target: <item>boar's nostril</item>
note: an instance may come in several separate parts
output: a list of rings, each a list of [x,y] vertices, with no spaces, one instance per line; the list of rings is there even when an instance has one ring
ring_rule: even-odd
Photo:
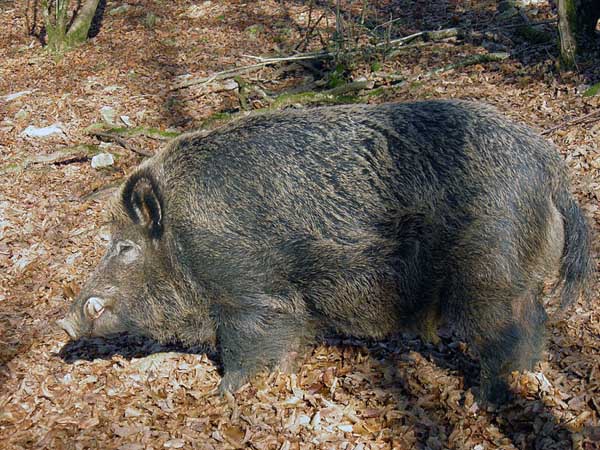
[[[74,340],[77,339],[77,335],[74,329],[74,328],[73,324],[68,320],[66,319],[56,320],[56,324],[60,327],[68,334],[70,338]]]

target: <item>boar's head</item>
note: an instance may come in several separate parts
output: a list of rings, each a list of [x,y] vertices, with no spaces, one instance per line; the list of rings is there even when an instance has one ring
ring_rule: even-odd
[[[148,336],[163,341],[181,337],[173,329],[181,328],[182,322],[193,315],[182,296],[191,289],[175,263],[172,249],[165,234],[163,202],[155,179],[149,170],[139,170],[128,179],[114,199],[109,209],[111,239],[105,254],[73,303],[65,318],[56,322],[73,340],[87,336],[104,336],[125,331]]]

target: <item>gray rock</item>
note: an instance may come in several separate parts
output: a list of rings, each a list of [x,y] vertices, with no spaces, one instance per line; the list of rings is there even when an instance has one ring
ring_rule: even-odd
[[[94,169],[108,167],[113,165],[114,163],[114,159],[112,154],[108,153],[101,153],[96,155],[92,158],[91,165]]]

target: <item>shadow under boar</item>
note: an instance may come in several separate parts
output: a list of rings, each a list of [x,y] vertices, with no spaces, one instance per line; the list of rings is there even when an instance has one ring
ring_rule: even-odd
[[[426,338],[435,339],[437,326],[446,322],[471,343],[481,358],[481,396],[485,401],[505,401],[508,375],[514,370],[531,369],[543,349],[545,313],[542,303],[543,279],[558,272],[562,287],[562,305],[570,304],[588,286],[593,274],[588,226],[569,190],[565,167],[555,148],[528,128],[510,122],[489,107],[464,101],[425,101],[416,103],[327,107],[274,113],[244,119],[212,132],[184,135],[140,166],[125,182],[109,207],[112,238],[108,250],[60,324],[73,339],[125,331],[189,345],[208,342],[220,352],[224,370],[221,392],[236,390],[260,369],[289,364],[294,355],[318,336],[330,332],[377,339],[415,328]]]

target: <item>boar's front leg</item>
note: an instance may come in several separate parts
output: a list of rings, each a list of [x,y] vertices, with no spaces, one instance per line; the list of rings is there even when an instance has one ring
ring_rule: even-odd
[[[313,335],[304,314],[293,307],[292,303],[266,296],[244,298],[240,305],[221,307],[217,316],[218,321],[217,330],[218,347],[222,360],[224,376],[219,386],[220,393],[236,391],[254,375],[264,368],[272,369],[277,366],[288,365],[290,355],[299,351]]]

